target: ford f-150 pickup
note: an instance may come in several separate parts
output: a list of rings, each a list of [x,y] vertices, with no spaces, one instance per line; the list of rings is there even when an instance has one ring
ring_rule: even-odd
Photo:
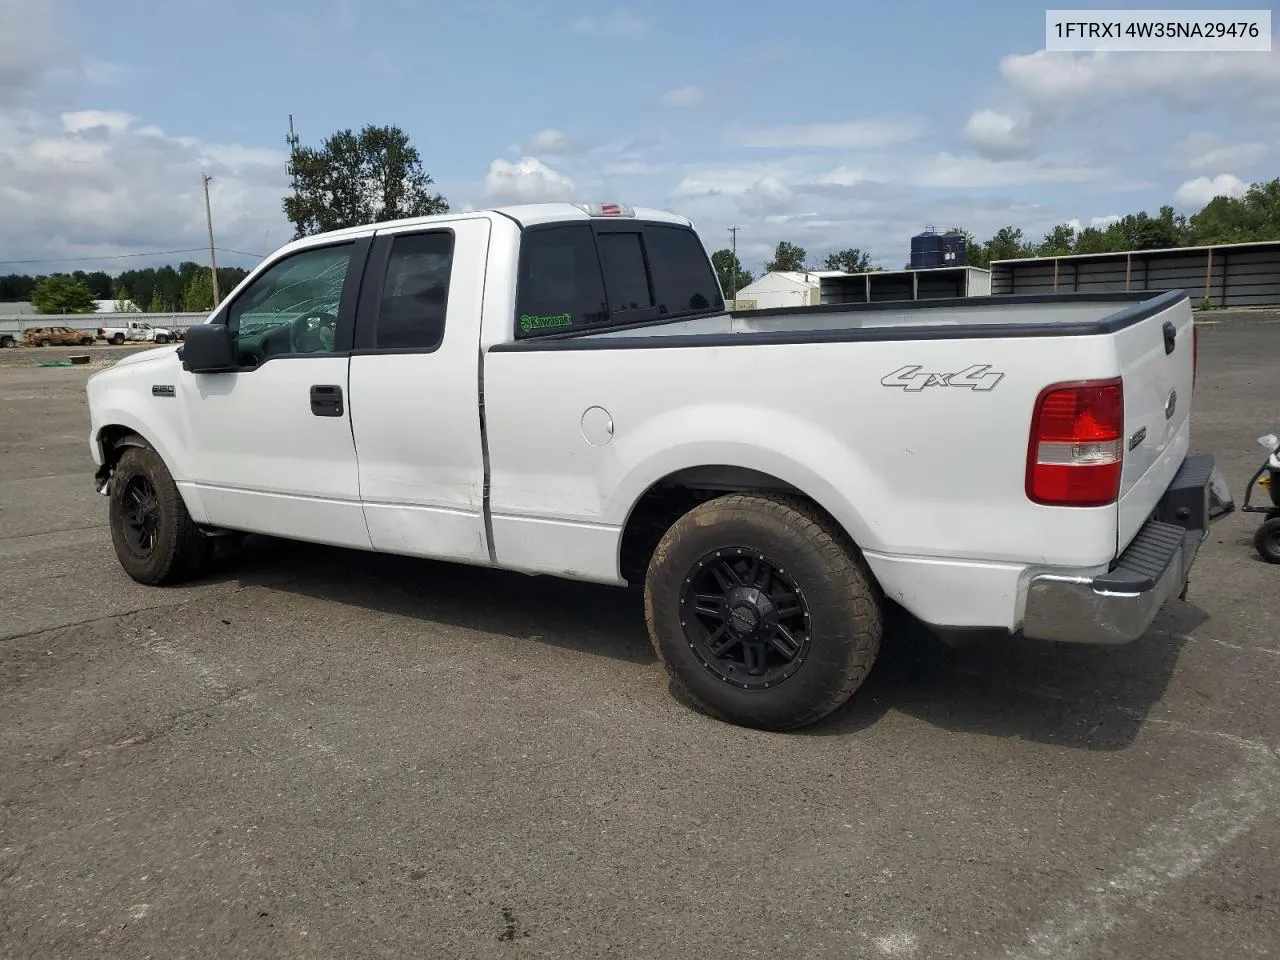
[[[157,586],[199,576],[216,536],[237,531],[617,585],[643,585],[647,626],[657,654],[686,695],[710,714],[739,724],[789,730],[817,721],[854,694],[878,655],[886,609],[894,603],[944,634],[995,630],[1035,640],[1114,644],[1141,638],[1164,603],[1182,595],[1209,522],[1232,506],[1210,455],[1189,455],[1196,331],[1183,293],[989,297],[729,312],[706,251],[686,218],[617,204],[537,204],[376,224],[295,240],[264,261],[185,342],[129,356],[89,379],[90,445],[119,563],[136,581]]]

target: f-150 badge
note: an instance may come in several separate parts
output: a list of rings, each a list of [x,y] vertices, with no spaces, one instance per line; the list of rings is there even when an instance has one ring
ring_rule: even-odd
[[[907,365],[887,375],[880,381],[883,386],[901,388],[908,392],[921,392],[927,387],[951,387],[966,388],[977,391],[990,391],[1003,379],[1004,373],[990,372],[990,364],[976,364],[954,373],[941,373],[924,371],[919,365]]]

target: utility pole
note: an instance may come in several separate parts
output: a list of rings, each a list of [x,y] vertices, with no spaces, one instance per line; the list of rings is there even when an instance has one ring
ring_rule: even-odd
[[[740,227],[736,226],[732,226],[728,229],[731,235],[731,250],[732,254],[731,275],[731,287],[732,291],[730,299],[736,301],[736,295],[737,291],[736,286],[738,277],[739,267],[738,261],[736,255],[736,235]]]
[[[215,309],[219,306],[220,298],[217,274],[216,260],[209,191],[209,183],[212,177],[207,174],[202,174],[203,179],[211,265],[211,273],[213,297],[213,304]]]
[[[288,166],[288,172],[291,178],[291,186],[296,196],[298,186],[296,170],[294,163],[300,139],[296,133],[294,127],[293,115],[289,114],[289,132],[285,138],[289,148],[290,159]]]

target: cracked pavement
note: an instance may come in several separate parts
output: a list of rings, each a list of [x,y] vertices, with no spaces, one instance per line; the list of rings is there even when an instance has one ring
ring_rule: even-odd
[[[1272,604],[1280,569],[1262,564],[1250,545],[1257,518],[1235,515],[1216,527],[1196,566],[1187,604],[1172,605],[1142,642],[1109,650],[1005,641],[949,652],[913,634],[899,634],[854,702],[817,728],[789,737],[737,729],[699,716],[672,698],[648,647],[637,596],[604,588],[251,538],[198,584],[158,591],[134,585],[115,564],[87,454],[83,370],[0,364],[0,957],[713,957],[1238,958],[1280,954],[1280,721],[1276,713],[1280,642]],[[1280,425],[1280,323],[1251,316],[1202,328],[1193,446],[1218,455],[1237,494],[1261,458],[1253,438]]]

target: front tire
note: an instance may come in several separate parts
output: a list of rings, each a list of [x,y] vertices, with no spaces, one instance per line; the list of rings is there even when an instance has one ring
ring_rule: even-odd
[[[213,542],[202,534],[191,518],[168,469],[159,455],[151,448],[130,447],[122,455],[113,474],[109,494],[109,518],[113,544],[119,563],[135,581],[152,586],[173,584],[198,577],[205,567],[212,553]]]
[[[811,725],[846,702],[868,676],[882,639],[882,595],[858,549],[830,519],[804,500],[778,495],[734,495],[702,503],[677,521],[662,538],[651,561],[645,583],[646,620],[654,648],[679,691],[708,715],[742,726],[783,731]]]
[[[45,348],[49,347],[52,345],[50,340],[46,339],[42,339],[38,342],[38,346]]]
[[[90,346],[94,344],[94,339],[86,337],[87,338],[81,338],[79,342],[81,346]]]

